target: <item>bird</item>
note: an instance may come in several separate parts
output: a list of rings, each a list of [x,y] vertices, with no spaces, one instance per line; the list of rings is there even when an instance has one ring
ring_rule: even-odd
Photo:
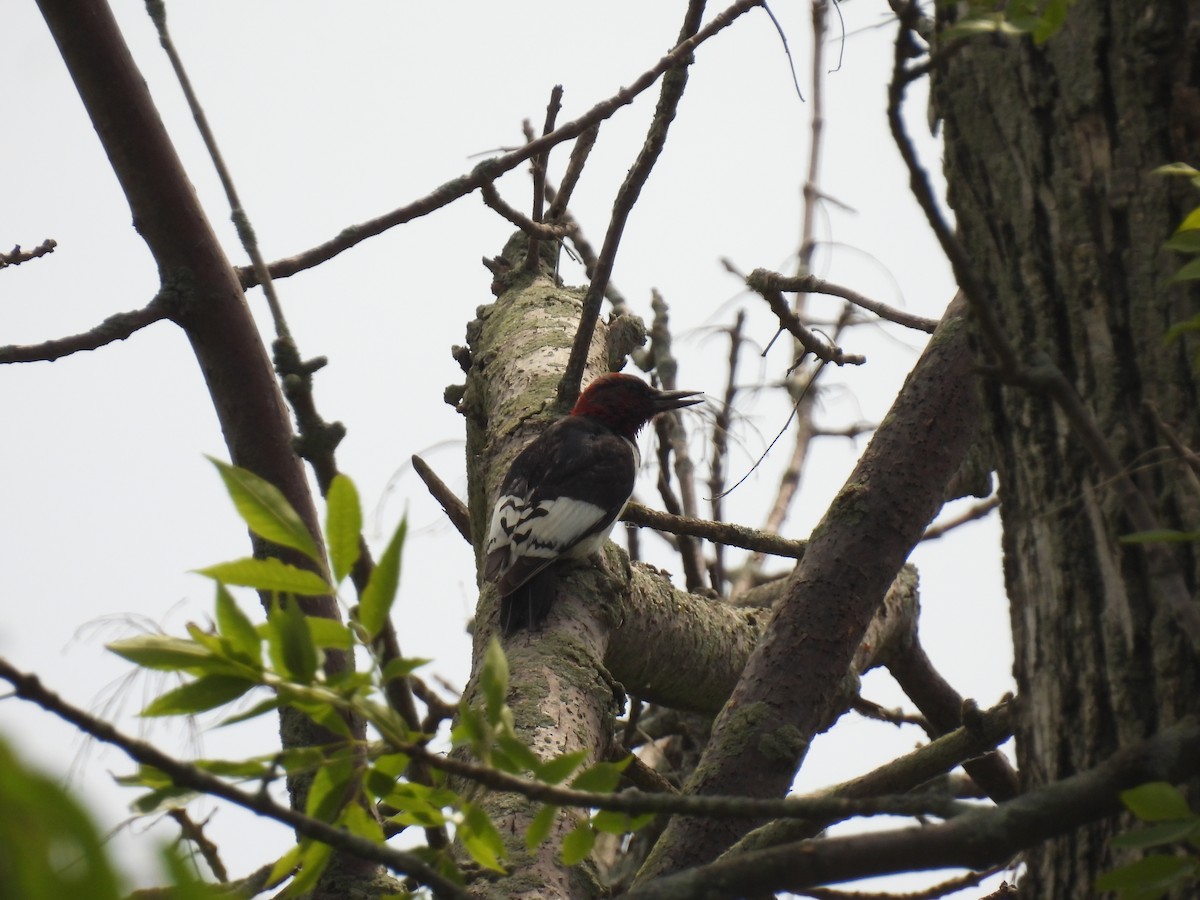
[[[640,428],[660,413],[703,402],[702,392],[657,389],[633,375],[614,373],[595,378],[581,394],[570,413],[552,423],[517,455],[503,480],[492,515],[484,554],[483,579],[496,584],[501,598],[500,625],[505,637],[523,628],[539,628],[553,601],[552,586],[536,576],[558,559],[586,559],[601,549],[633,492],[641,460],[636,441]]]

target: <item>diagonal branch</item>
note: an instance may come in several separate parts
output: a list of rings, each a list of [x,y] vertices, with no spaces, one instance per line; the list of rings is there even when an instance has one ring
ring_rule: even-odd
[[[644,144],[618,193],[608,227],[584,301],[583,310],[568,362],[559,385],[557,398],[560,408],[570,408],[578,397],[591,343],[624,228],[641,191],[656,163],[665,144],[667,134],[687,83],[692,56],[688,54],[678,56],[664,74],[659,101]],[[704,6],[703,0],[690,0],[679,38],[678,47],[686,46],[709,30],[721,19],[742,4],[737,4],[717,17],[704,29],[699,28]],[[762,3],[747,3],[746,9]]]
[[[515,150],[479,164],[467,174],[452,180],[412,203],[370,220],[345,228],[335,237],[316,247],[270,264],[269,271],[273,278],[287,277],[326,261],[367,239],[399,225],[433,212],[470,193],[550,148],[581,135],[632,102],[664,73],[688,57],[700,45],[727,27],[749,10],[762,5],[763,0],[738,0],[688,39],[681,42],[653,66],[613,96],[599,103],[582,116]],[[238,273],[244,287],[252,287],[259,282],[250,268],[239,268]]]
[[[53,239],[47,239],[29,251],[23,251],[19,245],[14,246],[12,250],[6,253],[0,252],[0,269],[21,264],[52,253],[57,246],[57,242]]]
[[[176,784],[225,800],[291,827],[300,834],[362,859],[374,861],[398,873],[410,875],[437,891],[439,897],[467,899],[467,893],[414,854],[380,844],[278,804],[264,791],[247,793],[233,787],[223,780],[199,768],[179,761],[146,742],[125,735],[106,722],[98,719],[75,707],[44,687],[35,676],[21,672],[0,657],[0,677],[9,682],[17,696],[34,703],[99,741],[118,747],[136,762],[162,771]]]
[[[623,896],[623,900],[687,900],[700,896],[717,900],[778,891],[799,891],[810,887],[893,873],[957,867],[981,868],[1008,859],[1017,852],[1122,810],[1119,792],[1150,781],[1180,782],[1200,774],[1200,721],[1190,716],[1155,736],[1122,749],[1095,768],[1022,795],[995,808],[970,813],[939,824],[846,837],[787,844],[726,859],[639,886]]]
[[[135,332],[168,316],[166,306],[153,301],[142,309],[111,315],[89,331],[32,345],[14,345],[0,346],[0,363],[17,363],[39,361],[52,361],[78,352],[94,350],[111,343],[127,339]]]
[[[830,707],[840,698],[840,684],[870,622],[897,572],[942,503],[945,486],[961,463],[982,410],[972,376],[973,361],[967,339],[965,301],[953,302],[889,413],[814,534],[765,635],[751,657],[734,692],[719,717],[699,769],[686,788],[692,792],[778,796],[787,791],[813,737],[829,720]],[[715,857],[742,836],[731,824],[678,818],[671,822],[639,877],[645,881]]]

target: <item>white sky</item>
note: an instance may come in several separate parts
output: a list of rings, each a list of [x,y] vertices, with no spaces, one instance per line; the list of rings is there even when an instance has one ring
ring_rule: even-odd
[[[554,2],[208,2],[168,5],[171,28],[269,260],[303,250],[358,222],[410,202],[475,165],[476,155],[520,143],[522,118],[540,124],[552,85],[565,85],[563,123],[647,70],[675,41],[683,3],[609,2],[600,14]],[[145,732],[163,748],[215,756],[269,752],[274,723],[187,735],[176,725],[140,722],[133,715],[163,684],[120,685],[130,666],[103,650],[104,643],[155,623],[173,632],[211,615],[212,587],[189,570],[248,553],[246,536],[203,453],[228,458],[189,346],[176,327],[160,322],[123,343],[57,361],[0,368],[2,497],[0,653],[79,705],[118,716],[121,729]],[[356,481],[371,514],[369,539],[381,546],[407,505],[411,527],[399,604],[403,651],[438,660],[431,669],[461,686],[470,666],[464,626],[477,598],[472,556],[407,465],[417,451],[463,496],[462,422],[441,399],[443,386],[463,380],[450,354],[477,306],[492,300],[480,256],[497,254],[512,229],[473,195],[277,285],[302,354],[332,360],[315,382],[319,410],[349,427],[338,462]],[[647,319],[652,286],[669,300],[680,359],[679,385],[721,396],[728,343],[711,333],[746,308],[753,338],[764,345],[773,332],[769,314],[718,263],[793,271],[811,106],[798,102],[779,39],[766,16],[756,11],[701,48],[667,148],[627,227],[613,280]],[[50,237],[60,245],[50,257],[0,272],[0,344],[36,342],[89,329],[113,312],[142,307],[156,291],[156,273],[88,119],[33,3],[9,4],[0,36],[0,78],[9,88],[0,158],[5,184],[0,213],[0,244],[31,247]],[[847,31],[840,70],[828,75],[823,191],[851,209],[823,208],[817,274],[925,316],[938,317],[954,290],[948,271],[910,195],[883,116],[892,45],[885,3],[862,0],[843,6]],[[994,517],[920,549],[924,645],[959,692],[990,705],[1011,686],[1011,652]],[[75,780],[106,827],[120,822],[131,796],[110,781],[131,767],[121,753],[89,746],[47,716],[11,700],[0,703],[0,734],[28,759]],[[113,7],[194,183],[233,261],[243,263],[219,188],[141,2],[117,0]],[[868,356],[868,366],[830,373],[821,421],[880,420],[923,344],[923,336],[892,327],[854,330],[842,346]],[[616,189],[640,146],[658,85],[604,126],[572,207],[594,244],[599,245]],[[848,718],[815,745],[799,783],[804,790],[856,775],[920,743],[920,734]],[[865,441],[821,440],[786,534],[805,536],[848,474]],[[222,808],[209,828],[236,878],[287,848],[288,830]],[[747,394],[731,471],[739,477],[784,423],[786,406]],[[732,519],[757,526],[788,449],[782,440],[766,464],[726,501]],[[807,3],[778,5],[806,95],[811,95]],[[912,89],[909,120],[927,165],[937,168],[941,151],[928,132],[923,84]],[[782,341],[765,361],[744,353],[741,383],[778,378],[789,361]],[[140,823],[118,843],[127,870],[144,875],[153,846]],[[509,203],[528,210],[529,177],[520,169],[499,182]],[[888,706],[903,702],[888,678],[872,676],[865,694]],[[909,891],[941,875],[875,882]],[[550,162],[556,182],[568,155],[560,148]]]

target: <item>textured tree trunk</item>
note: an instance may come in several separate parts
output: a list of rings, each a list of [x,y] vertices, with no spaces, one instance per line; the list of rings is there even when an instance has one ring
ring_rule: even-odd
[[[1181,180],[1151,175],[1153,168],[1177,160],[1200,164],[1200,72],[1196,65],[1200,10],[1195,3],[1082,0],[1071,7],[1065,27],[1041,48],[1026,39],[976,38],[935,73],[936,108],[945,121],[947,179],[962,240],[1010,339],[1024,361],[1043,352],[1063,371],[1108,439],[1110,448],[1150,501],[1162,527],[1195,530],[1200,521],[1196,479],[1168,446],[1156,414],[1191,448],[1200,446],[1194,337],[1164,345],[1165,331],[1196,313],[1196,289],[1168,285],[1181,260],[1162,246],[1198,196]],[[1119,747],[1200,709],[1197,661],[1150,590],[1143,553],[1117,539],[1133,529],[1121,513],[1118,495],[1099,475],[1086,448],[1048,397],[992,383],[988,398],[1003,505],[1005,571],[1011,603],[1020,701],[1017,750],[1024,787],[1038,786],[1094,765]],[[1067,898],[1093,896],[1092,880],[1112,863],[1107,843],[1118,825],[1111,820],[1031,851],[1021,896]],[[1191,593],[1197,584],[1197,555],[1192,544],[1173,547]]]

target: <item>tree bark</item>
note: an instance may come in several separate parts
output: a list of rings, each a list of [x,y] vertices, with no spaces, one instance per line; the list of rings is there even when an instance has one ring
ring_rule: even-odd
[[[1156,166],[1178,160],[1200,162],[1200,82],[1195,65],[1200,9],[1183,1],[1147,4],[1097,0],[1073,4],[1063,29],[1040,48],[1027,39],[975,39],[934,70],[935,99],[946,131],[946,175],[962,241],[989,295],[985,297],[1022,359],[1043,352],[1062,370],[1165,528],[1195,529],[1200,500],[1182,461],[1165,446],[1157,416],[1192,448],[1200,439],[1194,338],[1163,344],[1167,329],[1195,312],[1195,289],[1169,285],[1180,260],[1162,247],[1195,200],[1180,183],[1150,174]],[[1021,701],[1017,722],[1017,750],[1024,789],[1036,788],[1095,765],[1122,746],[1155,733],[1200,707],[1200,674],[1173,618],[1158,609],[1142,551],[1117,539],[1133,529],[1122,517],[1116,492],[1098,474],[1088,452],[1048,396],[992,383],[988,399],[1002,499],[1006,582],[1012,605],[1016,675]],[[1108,845],[1117,821],[1110,819],[1042,845],[1030,853],[1021,896],[1067,898],[1092,896],[1092,880],[1113,863]],[[1197,584],[1197,558],[1192,544],[1172,546],[1191,592]]]

